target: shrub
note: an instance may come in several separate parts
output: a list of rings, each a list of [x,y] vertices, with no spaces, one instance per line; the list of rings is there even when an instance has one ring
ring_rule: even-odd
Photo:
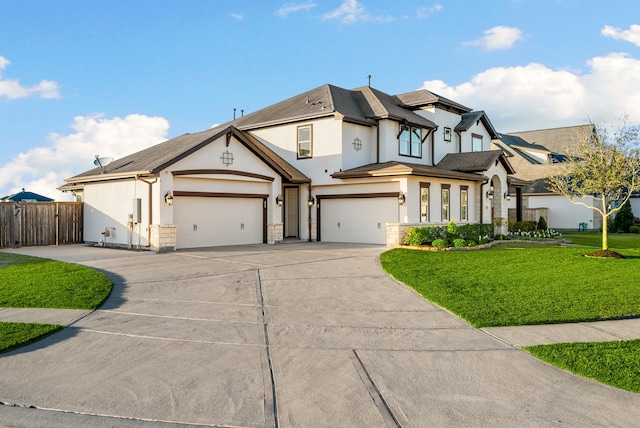
[[[419,236],[416,228],[408,228],[405,232],[404,240],[403,241],[404,245],[408,245],[413,246],[421,245]]]
[[[446,231],[448,237],[452,239],[456,239],[458,236],[458,228],[454,220],[451,220],[448,224]]]
[[[456,248],[463,248],[466,246],[466,242],[464,239],[458,238],[453,240],[453,246]]]
[[[516,222],[513,224],[513,228],[510,232],[518,232],[516,231],[525,232],[530,232],[536,230],[538,225],[537,222],[533,221],[519,221],[521,222]]]
[[[548,228],[547,223],[544,217],[540,216],[540,217],[537,223],[537,229],[543,231],[547,230]]]
[[[458,233],[460,238],[467,240],[473,239],[474,240],[480,240],[480,237],[489,236],[493,236],[494,228],[492,224],[465,224],[458,227]]]
[[[468,241],[464,241],[466,242],[466,246],[468,247],[472,247],[478,245],[476,241],[472,240],[466,240]]]
[[[640,226],[636,225],[629,227],[629,232],[639,234],[640,232]]]
[[[613,230],[621,232],[626,233],[630,232],[630,228],[634,223],[635,218],[633,214],[631,206],[629,202],[630,201],[626,201],[617,213],[614,219],[613,224]]]
[[[432,242],[432,246],[438,248],[443,248],[447,246],[445,239],[437,239]]]

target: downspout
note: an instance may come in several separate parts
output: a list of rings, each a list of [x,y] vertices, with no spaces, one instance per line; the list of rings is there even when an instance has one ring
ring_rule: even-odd
[[[381,122],[377,121],[376,128],[376,164],[379,164],[380,162],[380,123]]]
[[[461,132],[459,131],[455,131],[458,137],[458,153],[461,153],[462,151],[462,139]]]
[[[311,224],[312,220],[312,207],[313,206],[308,203],[307,202],[308,210],[308,242],[312,242],[312,228]],[[311,193],[311,183],[308,184],[309,193],[308,200],[310,201],[312,196]]]
[[[490,182],[489,178],[486,178],[485,181],[482,182],[480,188],[481,188],[480,197],[480,224],[483,224],[483,213],[484,193],[483,186]]]
[[[431,133],[430,153],[431,157],[431,162],[432,166],[436,166],[435,159],[435,134],[437,130],[436,126]]]

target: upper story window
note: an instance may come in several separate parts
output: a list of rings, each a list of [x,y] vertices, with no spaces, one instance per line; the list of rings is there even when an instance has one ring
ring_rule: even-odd
[[[415,157],[421,157],[421,147],[422,143],[421,136],[422,133],[420,128],[410,127],[412,126],[401,125],[399,137],[399,154],[401,155]]]
[[[298,159],[307,158],[312,158],[312,125],[306,125],[304,126],[299,126],[297,129],[297,155]]]
[[[481,135],[473,134],[472,135],[472,151],[475,152],[483,151],[483,139]]]

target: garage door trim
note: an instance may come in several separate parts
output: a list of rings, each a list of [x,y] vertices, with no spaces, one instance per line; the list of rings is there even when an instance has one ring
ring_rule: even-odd
[[[268,194],[237,193],[213,192],[183,191],[176,191],[173,192],[174,197],[199,197],[222,198],[263,199],[263,219],[262,223],[263,229],[263,243],[267,244],[267,204]]]

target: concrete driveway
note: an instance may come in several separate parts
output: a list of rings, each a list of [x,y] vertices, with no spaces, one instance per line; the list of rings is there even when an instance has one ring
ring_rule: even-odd
[[[384,247],[314,243],[295,243],[272,246],[263,245],[205,249],[158,254],[78,246],[29,250],[30,254],[77,262],[106,272],[114,281],[114,291],[104,306],[48,339],[0,357],[0,426],[161,426],[198,425],[224,427],[551,426],[637,426],[640,416],[640,395],[622,391],[565,373],[479,330],[425,300],[387,276],[376,261]]]

